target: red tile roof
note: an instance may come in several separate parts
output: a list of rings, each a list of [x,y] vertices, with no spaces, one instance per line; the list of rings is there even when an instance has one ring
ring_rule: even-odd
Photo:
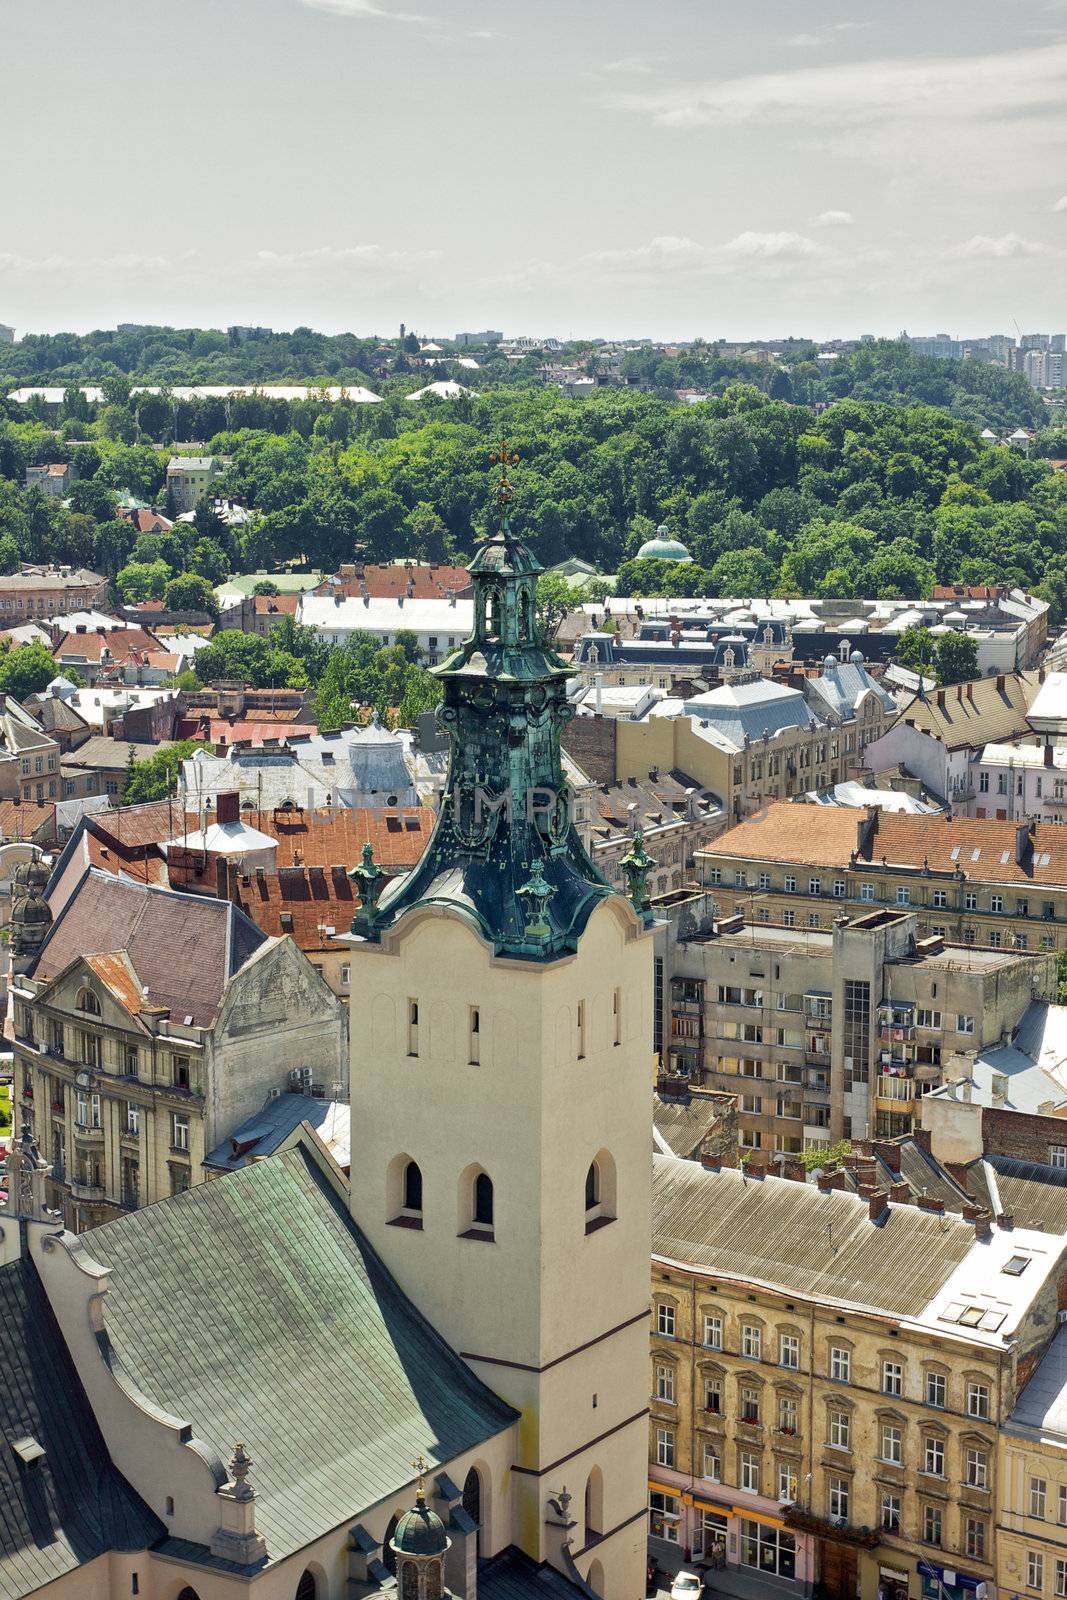
[[[458,593],[471,585],[471,578],[467,569],[451,566],[402,566],[369,564],[362,568],[363,582],[356,576],[337,577],[319,586],[315,593],[322,594],[334,593],[356,598],[366,592],[376,599],[407,595],[410,582],[413,599],[439,598],[453,591]]]
[[[102,652],[107,648],[115,662],[127,659],[132,651],[159,652],[162,648],[158,639],[142,627],[134,627],[66,633],[51,651],[56,660],[76,657],[92,662],[99,662]]]
[[[0,798],[0,840],[30,840],[44,845],[56,842],[55,805]]]
[[[256,616],[280,616],[286,614],[295,616],[301,597],[297,594],[280,594],[275,596],[263,595],[254,596],[254,608]]]
[[[327,950],[336,953],[338,949],[325,929],[331,928],[340,933],[349,931],[359,900],[343,866],[314,867],[285,867],[277,872],[256,872],[237,877],[237,902],[249,918],[265,933],[272,936],[289,935],[305,953]]]
[[[358,863],[364,843],[371,842],[377,864],[394,873],[411,869],[422,855],[436,820],[435,813],[426,807],[410,807],[308,812],[304,810],[242,812],[243,821],[278,840],[277,861],[278,868],[289,866],[353,866]]]

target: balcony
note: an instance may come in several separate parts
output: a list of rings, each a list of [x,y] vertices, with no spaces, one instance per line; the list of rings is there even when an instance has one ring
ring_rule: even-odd
[[[106,1192],[103,1185],[86,1183],[72,1177],[68,1185],[72,1199],[96,1203],[103,1202],[106,1198]]]
[[[787,1527],[812,1533],[823,1539],[873,1549],[881,1542],[880,1531],[854,1526],[842,1519],[821,1515],[792,1503],[784,1508],[784,1520]]]
[[[102,1143],[104,1138],[104,1129],[100,1126],[93,1126],[75,1123],[73,1131],[75,1139],[80,1142],[95,1143]]]
[[[916,1036],[916,1029],[914,1024],[881,1023],[879,1030],[879,1036],[882,1043],[906,1042],[914,1040]]]

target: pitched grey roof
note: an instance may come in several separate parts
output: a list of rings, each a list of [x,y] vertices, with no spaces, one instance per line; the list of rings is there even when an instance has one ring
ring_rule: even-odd
[[[106,1306],[107,1332],[130,1378],[155,1404],[191,1422],[194,1434],[227,1460],[237,1439],[245,1441],[256,1462],[257,1524],[273,1561],[301,1548],[409,1484],[416,1455],[441,1465],[512,1425],[517,1414],[482,1384],[406,1299],[350,1217],[346,1207],[306,1149],[299,1146],[96,1229],[84,1239],[91,1254],[112,1270]]]
[[[1000,1204],[998,1209],[1011,1213],[1017,1226],[1058,1234],[1067,1233],[1067,1170],[999,1155],[990,1155],[981,1163],[973,1164],[988,1169],[986,1176],[988,1185],[990,1173]],[[973,1167],[968,1169],[969,1179],[974,1171]]]
[[[25,1257],[0,1269],[0,1483],[0,1593],[8,1600],[18,1600],[110,1550],[142,1551],[164,1535],[166,1530],[111,1463],[104,1442],[32,1261]],[[11,1446],[22,1438],[34,1441],[45,1451],[35,1466],[24,1468]]]
[[[740,748],[747,738],[758,741],[766,730],[772,735],[786,728],[807,728],[817,721],[801,690],[760,678],[755,682],[727,684],[685,702],[684,712],[707,723]]]
[[[808,698],[819,716],[831,715],[843,719],[854,717],[860,700],[868,693],[872,694],[884,710],[889,713],[895,712],[896,704],[891,695],[872,678],[862,663],[840,663],[835,661],[833,668],[828,668],[817,678],[807,680],[805,687]]]
[[[574,1582],[561,1572],[547,1563],[538,1564],[513,1545],[491,1558],[479,1563],[477,1586],[479,1600],[533,1600],[540,1596],[550,1600],[582,1600],[592,1592],[583,1584]]]
[[[307,1121],[319,1134],[341,1165],[347,1165],[347,1159],[342,1161],[336,1147],[339,1142],[347,1149],[349,1144],[350,1106],[347,1102],[336,1102],[295,1093],[284,1093],[269,1101],[204,1157],[204,1166],[223,1171],[238,1170],[253,1161],[274,1153],[302,1122]]]
[[[975,1243],[974,1226],[952,1217],[943,1218],[909,1205],[891,1206],[884,1221],[872,1223],[867,1202],[843,1191],[821,1192],[807,1184],[779,1178],[746,1179],[737,1170],[707,1171],[694,1163],[665,1156],[653,1156],[653,1251],[658,1256],[723,1274],[785,1288],[801,1295],[917,1317]]]

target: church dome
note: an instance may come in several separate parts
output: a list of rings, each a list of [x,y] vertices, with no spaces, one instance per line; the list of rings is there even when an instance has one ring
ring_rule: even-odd
[[[665,525],[658,528],[656,537],[645,542],[637,552],[637,559],[654,559],[680,562],[691,562],[692,558],[686,546],[681,542],[670,537],[667,527]]]
[[[422,1557],[443,1556],[450,1545],[443,1521],[427,1505],[423,1495],[419,1494],[415,1508],[404,1514],[398,1521],[391,1543],[392,1549],[399,1555]]]

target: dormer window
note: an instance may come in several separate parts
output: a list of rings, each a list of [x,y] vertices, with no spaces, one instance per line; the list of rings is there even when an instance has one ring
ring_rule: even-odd
[[[92,990],[86,987],[79,992],[77,999],[77,1009],[90,1015],[97,1016],[101,1014],[100,1002]]]

